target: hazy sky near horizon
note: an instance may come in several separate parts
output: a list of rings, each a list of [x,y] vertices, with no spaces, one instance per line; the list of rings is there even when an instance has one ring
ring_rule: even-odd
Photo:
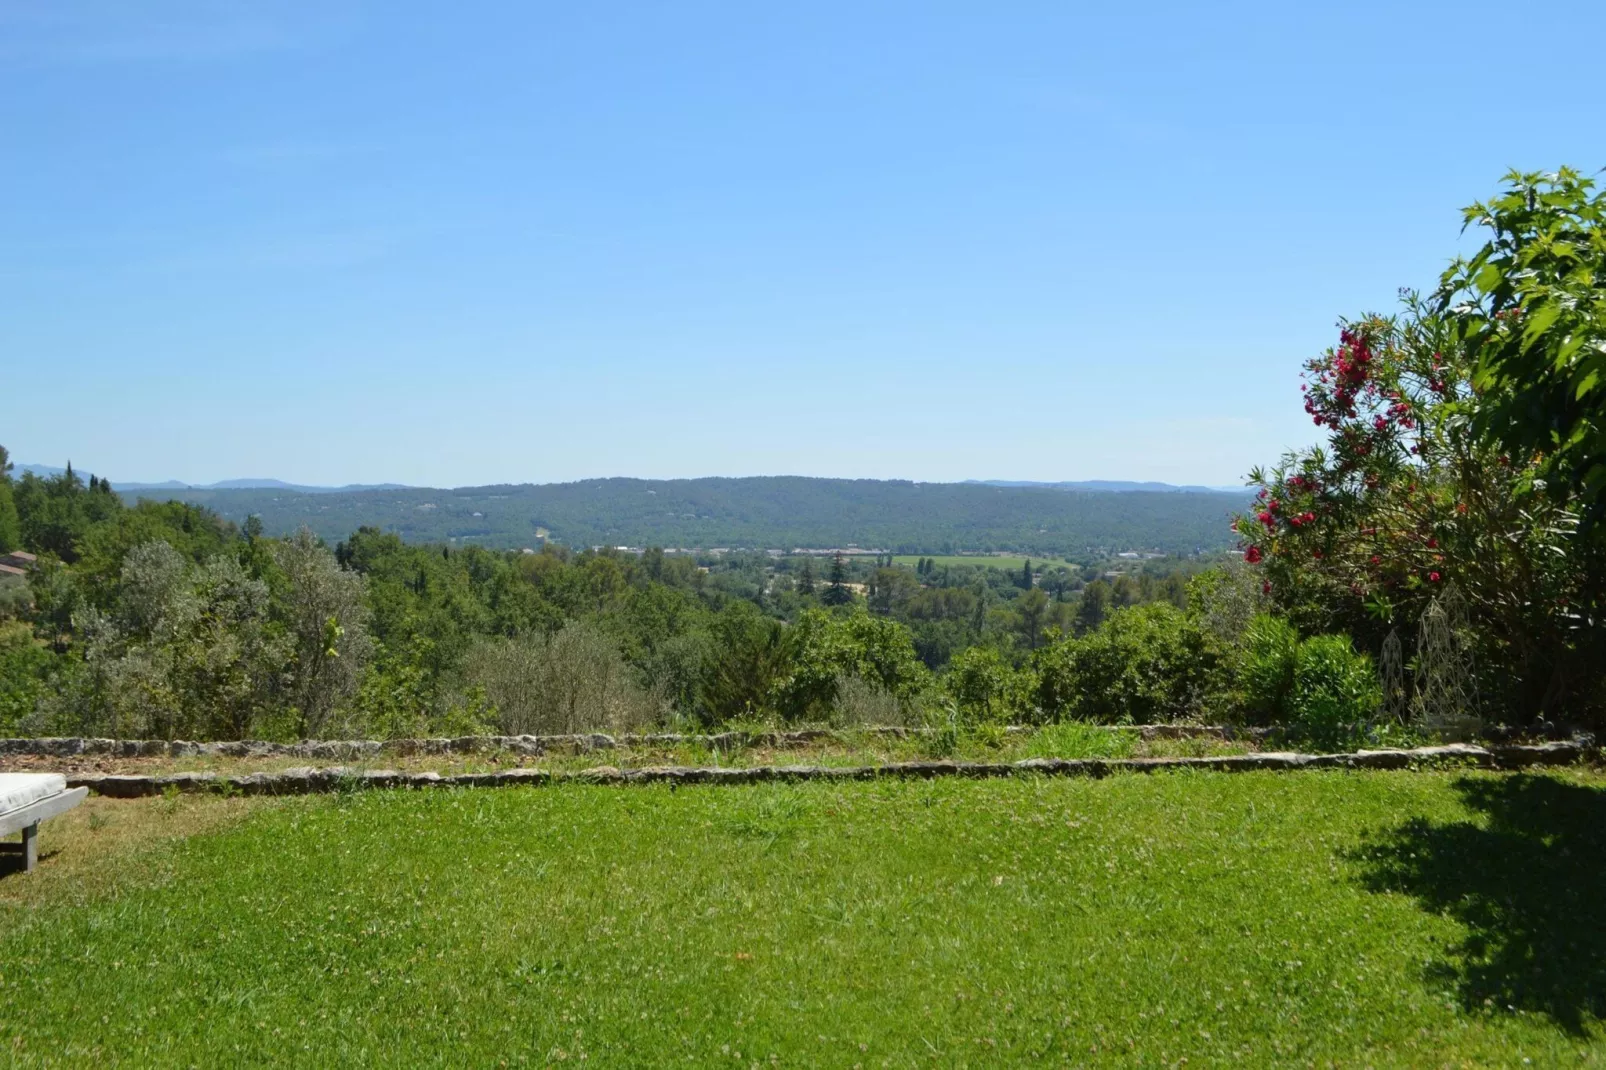
[[[1337,316],[1390,307],[1400,286],[1428,287],[1460,248],[1460,207],[1493,192],[1505,170],[1606,165],[1596,73],[1561,50],[1606,35],[1606,4],[1561,2],[1532,11],[1495,3],[1191,4],[958,3],[654,4],[0,0],[0,440],[20,462],[76,465],[123,481],[273,476],[302,483],[484,484],[596,477],[791,474],[897,478],[1145,479],[1224,485],[1312,435],[1296,391],[1300,361],[1332,342]]]

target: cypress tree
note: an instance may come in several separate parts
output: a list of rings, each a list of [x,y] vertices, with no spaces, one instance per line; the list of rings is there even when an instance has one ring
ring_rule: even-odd
[[[816,589],[814,572],[811,557],[805,556],[802,563],[797,582],[797,588],[800,594],[813,595]]]
[[[1078,633],[1083,634],[1097,629],[1107,616],[1110,600],[1110,586],[1104,581],[1098,578],[1084,587],[1075,615],[1075,626]]]
[[[1030,560],[1026,559],[1023,567],[1022,578],[1022,583],[1023,589],[1029,590],[1033,585],[1033,575]]]
[[[20,519],[14,504],[11,476],[12,467],[7,450],[0,445],[0,552],[7,552],[21,548],[21,532]]]
[[[828,576],[828,585],[821,598],[825,604],[834,606],[849,604],[852,599],[852,593],[846,585],[846,570],[842,553],[837,553],[834,557]]]

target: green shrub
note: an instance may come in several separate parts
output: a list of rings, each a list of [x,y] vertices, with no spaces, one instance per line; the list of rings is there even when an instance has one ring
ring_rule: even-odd
[[[966,724],[989,722],[1007,722],[1025,717],[1029,710],[1034,681],[1030,673],[1016,669],[993,647],[977,646],[965,650],[952,659],[942,684],[953,703],[959,719]]]
[[[1066,638],[1041,652],[1036,660],[1035,707],[1042,720],[1074,719],[1108,723],[1144,723],[1197,718],[1215,704],[1220,691],[1220,656],[1206,635],[1186,613],[1167,603],[1153,603],[1115,611],[1098,630],[1078,638]]]
[[[1292,701],[1292,725],[1305,736],[1318,741],[1336,742],[1345,735],[1363,729],[1381,704],[1381,690],[1370,656],[1355,652],[1348,637],[1340,635],[1318,635],[1299,643]]]
[[[872,616],[862,609],[842,615],[818,610],[805,610],[786,632],[787,670],[773,688],[772,705],[786,722],[833,720],[841,704],[843,680],[854,679],[865,689],[897,701],[909,700],[927,684],[930,674],[917,657],[910,631],[899,622]]]
[[[717,654],[706,663],[698,692],[698,711],[706,724],[719,725],[741,720],[762,720],[773,707],[775,691],[789,675],[792,660],[784,627],[780,622],[766,617],[750,603],[737,602],[716,620],[713,633]]]
[[[1035,652],[1032,661],[1035,676],[1032,697],[1032,709],[1035,721],[1050,723],[1072,718],[1082,686],[1079,665],[1080,640],[1073,636],[1066,636]]]
[[[401,657],[382,657],[367,665],[356,703],[361,718],[362,734],[372,738],[413,738],[428,735],[428,714],[434,702],[424,671],[415,659]],[[423,641],[418,639],[414,645],[421,645]]]
[[[31,629],[21,622],[0,621],[0,734],[14,734],[24,719],[34,712],[40,700],[48,691],[59,659],[46,648],[35,642]]]
[[[712,636],[705,630],[695,630],[672,636],[659,642],[635,661],[643,688],[660,691],[672,708],[686,714],[696,710],[699,686],[718,652]]]
[[[1252,723],[1265,725],[1285,722],[1291,716],[1300,642],[1297,629],[1284,618],[1262,614],[1253,618],[1244,632],[1242,651],[1238,666],[1240,701],[1247,720]]]
[[[1370,656],[1355,652],[1347,635],[1329,634],[1301,639],[1293,625],[1284,619],[1260,614],[1246,628],[1244,647],[1238,666],[1239,695],[1246,717],[1254,723],[1285,726],[1303,738],[1330,744],[1364,730],[1381,703],[1381,689]]]

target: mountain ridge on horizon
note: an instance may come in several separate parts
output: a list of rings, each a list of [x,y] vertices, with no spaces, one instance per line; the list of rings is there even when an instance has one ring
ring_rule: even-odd
[[[110,482],[116,492],[162,491],[282,490],[294,493],[319,494],[401,490],[451,490],[495,486],[559,486],[622,479],[638,479],[645,482],[691,482],[708,479],[777,478],[748,476],[707,476],[672,479],[648,479],[626,476],[608,476],[549,482],[526,481],[518,483],[462,484],[451,486],[431,486],[393,483],[331,485],[299,484],[272,478],[232,478],[209,483],[187,483],[178,480]],[[1234,494],[1242,492],[1242,487],[1166,483],[1160,481],[1105,480],[1101,479],[1048,481],[993,479],[937,480],[912,480],[893,478],[869,478],[865,482],[967,485],[1115,493],[1134,492],[1217,493]],[[65,467],[18,463],[15,470],[45,477],[64,473]],[[832,479],[841,477],[799,476],[804,479]]]
[[[297,484],[271,478],[234,478],[207,484],[193,484],[171,479],[157,482],[111,482],[112,489],[120,493],[154,490],[189,491],[277,489],[300,493],[338,493],[374,490],[394,490],[415,489],[408,485],[395,483],[365,484],[351,484],[340,486]],[[30,472],[43,477],[65,473],[65,467],[19,463],[14,466],[20,472]]]

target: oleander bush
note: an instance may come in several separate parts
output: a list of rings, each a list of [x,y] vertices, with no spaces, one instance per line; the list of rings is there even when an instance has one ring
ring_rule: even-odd
[[[1467,222],[1490,236],[1473,257],[1453,262],[1430,297],[1406,294],[1396,316],[1368,315],[1342,323],[1338,345],[1306,364],[1305,409],[1326,440],[1251,476],[1261,488],[1255,509],[1237,520],[1247,562],[1263,571],[1265,592],[1302,633],[1347,632],[1366,651],[1380,652],[1391,633],[1410,641],[1434,602],[1453,584],[1464,603],[1464,715],[1521,724],[1535,718],[1598,721],[1606,710],[1606,627],[1606,526],[1603,521],[1606,425],[1606,210],[1591,181],[1565,169],[1552,175],[1512,174],[1500,197],[1468,209]]]

